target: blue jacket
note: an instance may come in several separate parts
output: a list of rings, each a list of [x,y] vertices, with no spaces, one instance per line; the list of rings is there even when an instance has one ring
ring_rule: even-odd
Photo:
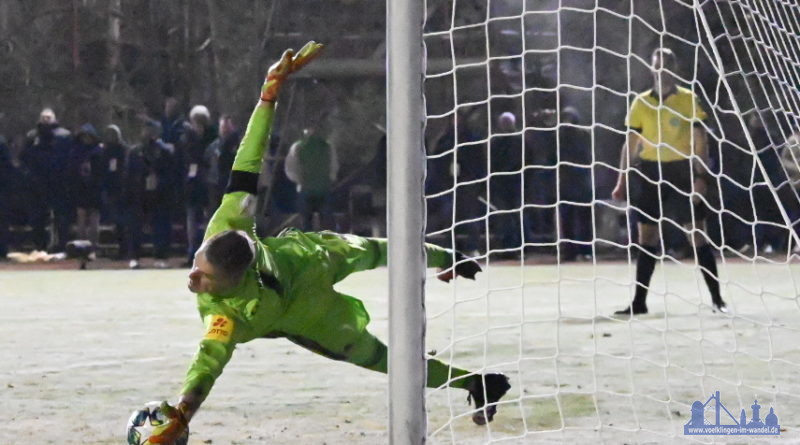
[[[36,129],[29,132],[29,142],[20,155],[20,159],[22,163],[32,192],[47,200],[56,199],[63,201],[67,197],[66,188],[67,167],[72,140],[70,132],[56,124],[39,124]]]
[[[102,184],[104,173],[102,162],[102,151],[97,133],[94,127],[87,123],[82,126],[76,133],[70,150],[67,181],[73,202],[80,207],[99,208],[101,201]]]

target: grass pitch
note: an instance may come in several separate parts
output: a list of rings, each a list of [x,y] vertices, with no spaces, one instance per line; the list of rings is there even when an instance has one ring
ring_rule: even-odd
[[[490,265],[476,282],[461,279],[451,284],[428,282],[428,349],[440,358],[471,369],[506,372],[513,386],[489,428],[473,426],[464,390],[442,389],[428,391],[430,443],[642,443],[800,441],[800,309],[797,296],[798,266],[740,263],[720,264],[724,295],[736,314],[728,317],[711,312],[702,278],[688,265],[670,264],[657,268],[648,302],[652,313],[634,320],[615,320],[604,316],[628,304],[633,270],[628,264],[524,266]],[[0,271],[0,364],[0,444],[118,444],[124,441],[125,422],[133,409],[150,400],[174,399],[203,330],[192,296],[185,287],[186,270],[20,271]],[[387,442],[386,376],[314,355],[283,339],[241,344],[192,425],[191,444],[370,444]],[[759,399],[762,420],[772,406],[784,430],[779,438],[683,436],[683,426],[690,418],[690,405],[720,390],[724,405],[735,415]],[[364,301],[372,316],[371,331],[387,339],[386,270],[354,274],[337,288]]]

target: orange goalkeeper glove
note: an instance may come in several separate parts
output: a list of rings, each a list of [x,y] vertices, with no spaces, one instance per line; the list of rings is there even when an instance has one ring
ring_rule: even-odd
[[[318,56],[324,45],[309,40],[296,55],[292,49],[287,49],[283,54],[280,60],[271,66],[268,71],[264,84],[261,90],[261,100],[270,102],[274,102],[277,97],[282,82],[292,73],[300,69]]]
[[[155,427],[150,437],[143,443],[148,444],[159,444],[170,445],[174,444],[177,440],[182,438],[187,433],[188,422],[181,406],[175,407],[170,406],[165,400],[161,405],[160,410],[169,421]]]

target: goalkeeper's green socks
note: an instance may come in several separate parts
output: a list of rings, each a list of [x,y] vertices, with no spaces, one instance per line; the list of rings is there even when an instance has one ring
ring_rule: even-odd
[[[470,380],[467,378],[458,378],[472,373],[465,370],[453,367],[438,360],[434,359],[427,359],[427,387],[432,388],[437,388],[447,383],[450,387],[466,389]]]
[[[365,332],[355,344],[349,349],[346,360],[361,367],[383,373],[387,372],[388,349],[380,340],[370,334]],[[465,370],[453,367],[435,359],[427,359],[427,387],[436,388],[446,384],[451,387],[466,389],[470,380],[461,377],[472,374]]]

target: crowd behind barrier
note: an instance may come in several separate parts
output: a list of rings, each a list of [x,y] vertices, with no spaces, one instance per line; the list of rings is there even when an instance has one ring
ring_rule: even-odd
[[[95,255],[127,261],[130,268],[138,268],[142,257],[152,257],[154,267],[167,267],[169,257],[182,257],[188,267],[201,241],[205,224],[221,200],[242,132],[228,114],[213,120],[211,111],[201,105],[193,106],[186,116],[174,98],[168,98],[160,118],[142,116],[139,134],[126,138],[115,124],[98,129],[88,122],[71,131],[59,124],[53,109],[42,109],[35,127],[26,134],[0,141],[0,258],[5,259],[9,250],[62,252],[70,239],[85,239],[97,246]],[[607,197],[598,195],[598,176],[592,153],[592,135],[575,106],[561,109],[539,109],[526,118],[528,128],[522,128],[522,117],[510,111],[497,111],[488,130],[478,110],[463,108],[434,134],[429,128],[426,184],[427,226],[431,240],[479,255],[489,249],[500,255],[516,256],[522,245],[535,247],[526,251],[558,253],[561,261],[590,260],[601,223],[596,204]],[[267,221],[263,235],[275,234],[288,225],[308,230],[328,229],[377,236],[386,235],[386,135],[377,142],[372,160],[354,171],[341,173],[336,148],[311,126],[297,139],[282,151],[278,135],[273,136],[268,161],[271,165],[262,211]],[[728,246],[745,251],[784,251],[792,247],[773,193],[762,178],[753,178],[752,199],[742,199],[740,187],[727,187],[723,177],[719,202],[735,213],[737,205],[750,203],[758,224],[747,224],[734,218],[722,224]],[[791,173],[793,146],[786,143],[782,153],[763,149],[761,160],[772,180],[780,184],[783,170]],[[749,130],[756,144],[769,144],[764,128],[751,119]],[[664,242],[676,257],[680,257],[681,235],[666,233]],[[623,216],[615,220],[621,238],[628,236],[630,221]],[[788,206],[790,217],[797,217],[793,206]],[[785,186],[777,195],[790,194]]]

